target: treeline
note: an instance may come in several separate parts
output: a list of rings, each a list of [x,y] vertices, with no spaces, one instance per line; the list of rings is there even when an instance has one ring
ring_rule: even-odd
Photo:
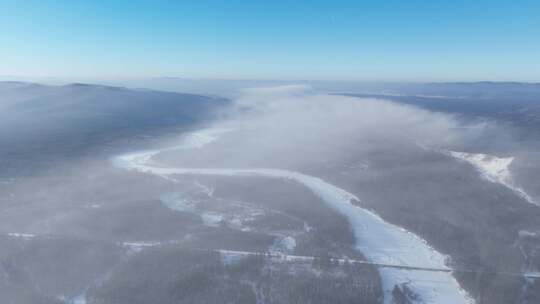
[[[340,265],[329,259],[316,259],[311,263],[304,263],[280,261],[274,261],[264,254],[249,256],[230,263],[224,263],[219,253],[207,251],[191,251],[171,246],[146,250],[128,261],[107,280],[89,291],[87,300],[89,304],[124,304],[153,303],[157,304],[180,303],[287,303],[379,303],[381,296],[377,275],[365,266],[352,263]]]

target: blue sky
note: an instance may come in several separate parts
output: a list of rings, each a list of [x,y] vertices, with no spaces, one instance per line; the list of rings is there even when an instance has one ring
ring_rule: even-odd
[[[74,77],[162,77],[289,79],[442,81],[447,80],[499,80],[540,81],[540,0],[490,1],[479,0],[325,1],[235,1],[133,1],[62,1],[0,0],[0,75]]]

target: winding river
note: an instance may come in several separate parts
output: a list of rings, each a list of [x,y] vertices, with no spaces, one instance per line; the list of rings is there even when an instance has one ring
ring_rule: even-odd
[[[153,157],[163,151],[174,150],[198,149],[218,139],[223,133],[234,131],[210,128],[194,132],[185,137],[181,145],[164,149],[143,151],[121,155],[113,159],[114,165],[122,169],[141,172],[167,178],[182,174],[233,176],[259,176],[273,178],[293,180],[309,189],[330,207],[344,215],[351,224],[356,240],[356,247],[366,258],[375,263],[424,268],[449,269],[446,265],[447,257],[430,247],[427,242],[411,232],[383,220],[380,216],[353,203],[360,200],[354,195],[317,177],[308,175],[298,172],[279,169],[263,168],[238,169],[234,168],[196,168],[170,167],[157,162]],[[450,272],[441,272],[424,270],[391,268],[379,268],[384,294],[384,303],[392,303],[392,291],[395,285],[405,284],[419,296],[418,303],[457,304],[474,302],[460,286]]]

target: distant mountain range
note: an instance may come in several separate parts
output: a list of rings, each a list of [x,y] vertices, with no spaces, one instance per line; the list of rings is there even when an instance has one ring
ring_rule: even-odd
[[[519,127],[526,134],[536,137],[540,134],[540,83],[500,82],[454,82],[452,83],[433,83],[404,85],[389,87],[367,93],[345,93],[349,96],[381,98],[416,106],[433,111],[449,113],[468,119],[488,118],[499,122]]]

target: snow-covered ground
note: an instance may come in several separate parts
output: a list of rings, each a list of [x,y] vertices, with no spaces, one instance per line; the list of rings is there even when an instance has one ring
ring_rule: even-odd
[[[277,235],[273,245],[271,246],[269,251],[271,252],[286,253],[293,253],[296,247],[296,239],[292,236],[279,235],[278,237]]]
[[[8,233],[8,236],[15,238],[30,239],[31,239],[37,236],[35,234],[23,233]]]
[[[296,247],[296,241],[294,237],[290,236],[286,236],[284,237],[279,239],[279,244],[285,249],[290,252],[294,251]]]
[[[120,244],[128,249],[130,253],[136,253],[142,251],[143,249],[162,245],[165,243],[159,242],[124,242]]]
[[[229,211],[219,210],[208,210],[208,208],[201,208],[201,202],[200,198],[192,197],[184,193],[175,192],[173,193],[166,193],[161,195],[160,200],[164,206],[172,210],[199,215],[204,225],[211,227],[217,227],[221,225],[226,225],[230,228],[245,231],[251,230],[249,223],[262,216],[265,214],[264,210],[247,204],[243,204],[241,209],[235,208]],[[201,190],[201,194],[210,197],[208,188],[201,188],[201,184],[197,182],[196,183]],[[225,203],[231,204],[231,202],[227,201]]]
[[[298,172],[278,169],[262,168],[237,169],[231,168],[202,169],[196,168],[182,168],[168,167],[153,161],[152,157],[163,150],[152,150],[118,156],[112,162],[122,169],[137,171],[155,175],[170,179],[173,175],[184,174],[234,176],[259,176],[293,180],[305,186],[318,196],[329,206],[347,217],[352,227],[357,243],[357,247],[371,262],[378,263],[423,268],[448,269],[446,265],[447,257],[433,249],[421,238],[402,228],[386,222],[376,214],[370,211],[363,209],[352,203],[359,200],[356,196],[319,178]],[[459,285],[450,272],[443,272],[382,267],[379,270],[385,295],[385,303],[392,303],[392,290],[395,285],[406,284],[416,293],[420,296],[423,303],[453,304],[474,302]],[[216,139],[218,134],[224,133],[222,129],[209,129],[196,132],[185,140],[182,145],[165,150],[179,149],[200,148]]]
[[[508,188],[521,197],[530,203],[537,204],[532,197],[527,194],[522,188],[516,185],[512,178],[512,175],[510,170],[510,166],[514,159],[513,157],[500,158],[492,155],[477,153],[472,153],[448,151],[447,154],[455,158],[469,163],[475,167],[482,177],[491,182],[500,184]]]
[[[86,304],[87,302],[85,293],[80,295],[72,299],[69,303],[72,304]]]

